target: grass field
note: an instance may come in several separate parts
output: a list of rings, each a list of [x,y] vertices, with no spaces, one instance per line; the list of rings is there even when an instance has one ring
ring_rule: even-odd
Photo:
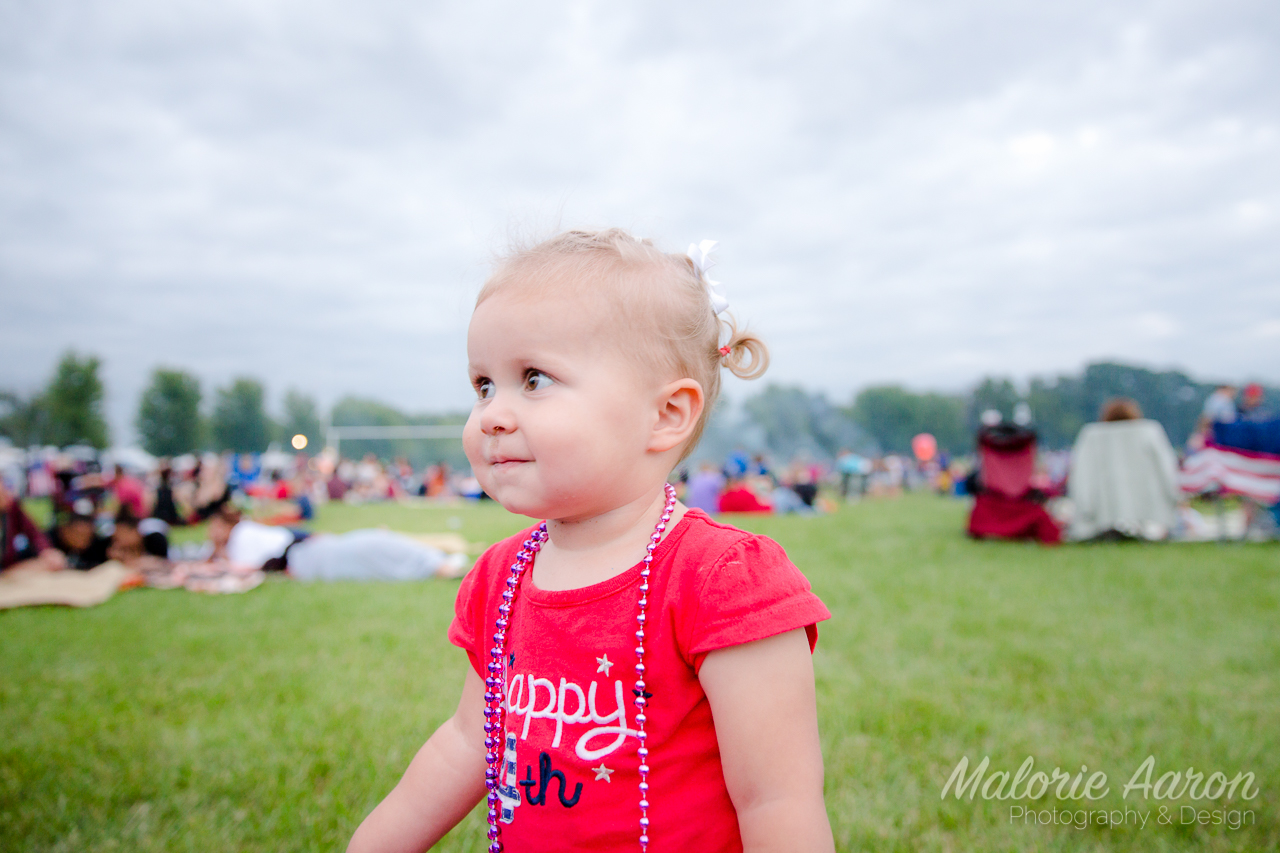
[[[740,524],[780,540],[835,615],[823,628],[816,661],[829,809],[839,850],[1276,850],[1280,843],[1280,546],[1103,544],[1055,548],[967,541],[961,534],[964,506],[930,496],[852,505],[829,517],[743,519]],[[0,851],[341,850],[357,824],[394,783],[421,742],[452,711],[466,662],[444,639],[458,582],[308,585],[277,579],[246,595],[214,597],[175,591],[133,590],[89,611],[42,608],[0,613]],[[1030,755],[1039,771],[1105,771],[1110,793],[1097,801],[1058,799],[1052,789],[1036,801],[939,798],[953,767],[965,757],[1013,772]],[[472,541],[491,542],[525,523],[488,505],[456,508],[325,507],[315,527],[334,531],[369,526],[428,532],[457,529]],[[1255,773],[1256,799],[1160,800],[1120,792],[1148,755],[1155,756],[1154,782],[1167,771]],[[1036,811],[1129,810],[1135,817],[1122,826],[1047,826],[1009,817],[1016,806]],[[449,851],[482,851],[482,824],[475,813],[440,846]],[[1180,806],[1240,813],[1244,826],[1182,824]]]

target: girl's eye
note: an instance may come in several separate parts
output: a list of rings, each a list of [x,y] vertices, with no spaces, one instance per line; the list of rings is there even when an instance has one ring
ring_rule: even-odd
[[[525,391],[535,391],[542,390],[550,386],[554,381],[544,373],[534,370],[528,373],[525,380]]]
[[[494,385],[492,381],[486,378],[481,378],[476,380],[474,384],[477,394],[480,399],[487,399],[493,396],[494,390]]]

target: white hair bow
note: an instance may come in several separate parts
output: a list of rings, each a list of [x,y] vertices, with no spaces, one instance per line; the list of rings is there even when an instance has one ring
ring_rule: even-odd
[[[711,280],[707,275],[708,271],[714,265],[709,256],[717,244],[715,240],[704,240],[697,244],[691,244],[687,253],[700,275],[707,285],[711,303],[714,312],[717,316],[729,308],[729,303],[723,291],[723,287],[719,282]]]

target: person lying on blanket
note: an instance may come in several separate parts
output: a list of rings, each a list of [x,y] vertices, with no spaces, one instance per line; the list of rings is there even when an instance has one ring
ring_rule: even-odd
[[[224,561],[234,571],[286,571],[289,576],[302,580],[419,580],[431,577],[457,577],[465,574],[466,554],[453,554],[401,534],[381,529],[358,530],[342,534],[312,534],[262,524],[243,518],[234,505],[227,505],[211,518],[209,528],[210,562]]]

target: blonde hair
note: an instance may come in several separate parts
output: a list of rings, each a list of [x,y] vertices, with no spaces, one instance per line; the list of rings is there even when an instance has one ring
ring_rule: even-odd
[[[640,345],[629,339],[621,349],[626,356],[639,359],[643,366],[674,377],[697,380],[704,393],[704,409],[680,456],[682,460],[695,448],[721,390],[721,367],[744,379],[760,378],[769,366],[769,353],[763,341],[746,329],[740,330],[731,315],[717,316],[712,309],[708,286],[688,255],[663,253],[648,239],[638,239],[620,228],[597,231],[568,231],[502,259],[478,295],[476,305],[497,294],[516,289],[536,298],[567,287],[581,294],[589,293],[605,300],[610,316],[617,318],[619,330],[626,328],[642,339]]]

